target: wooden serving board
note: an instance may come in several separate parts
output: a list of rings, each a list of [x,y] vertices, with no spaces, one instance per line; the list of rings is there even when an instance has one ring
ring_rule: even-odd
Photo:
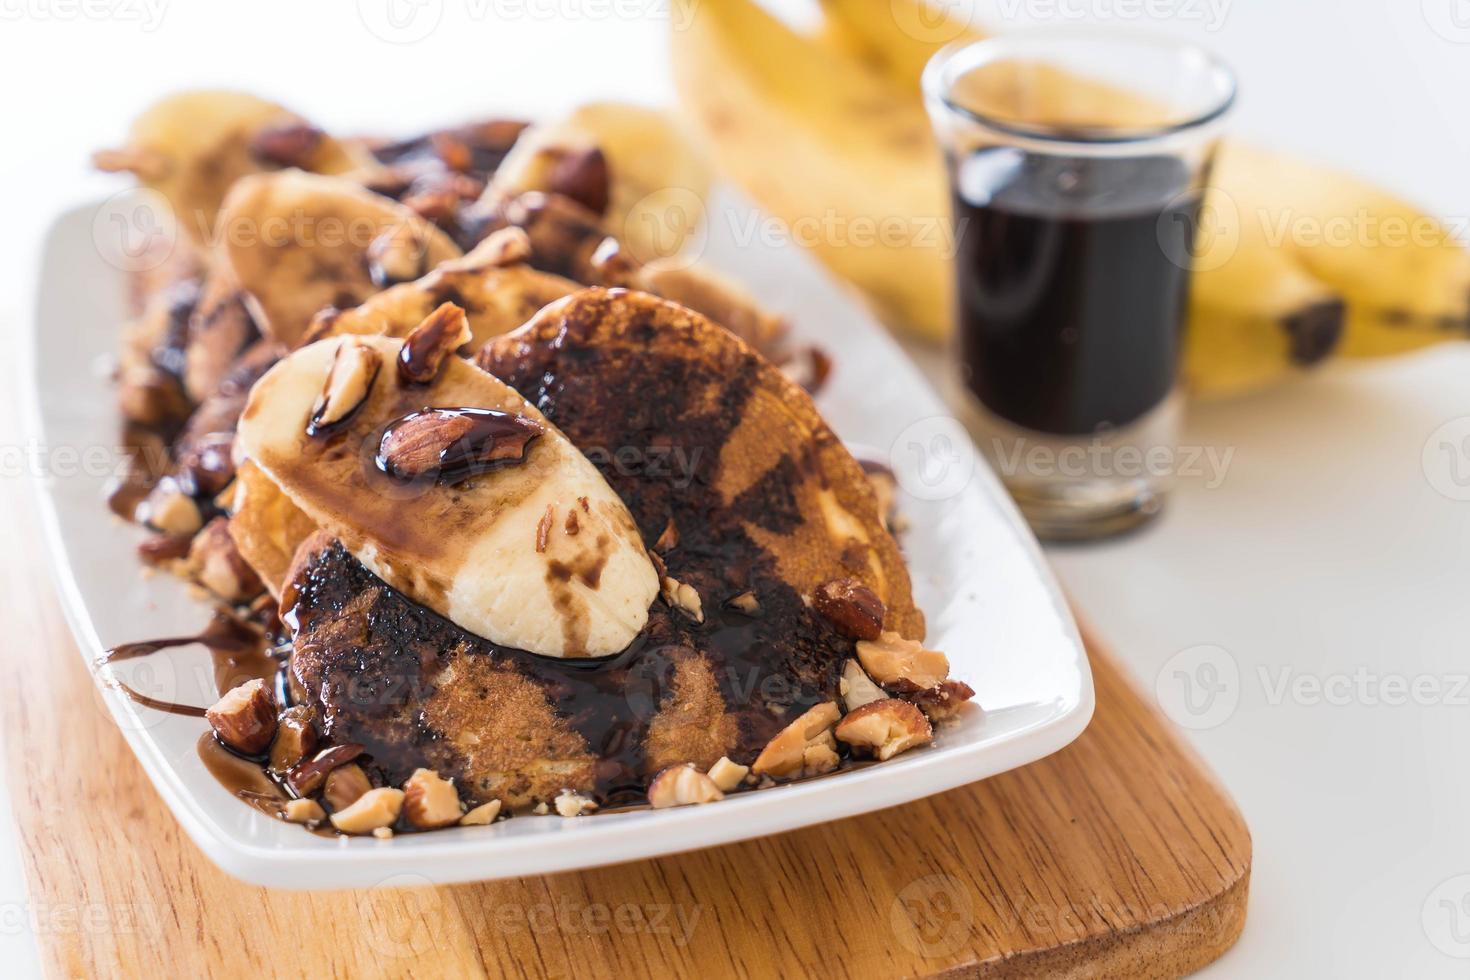
[[[1064,751],[1031,766],[906,806],[756,841],[592,871],[474,885],[316,893],[279,892],[245,885],[216,869],[183,835],[103,709],[52,592],[26,480],[0,480],[10,542],[0,563],[0,606],[7,635],[0,651],[0,703],[6,770],[28,880],[30,925],[52,976],[636,976],[967,975],[990,976],[1176,976],[1202,967],[1230,947],[1244,924],[1251,855],[1250,834],[1232,801],[1094,640],[1089,641],[1097,693],[1097,715],[1084,735]],[[0,416],[0,432],[14,433],[14,411]]]
[[[7,772],[19,831],[43,960],[52,975],[206,976],[597,975],[926,975],[959,971],[985,976],[1175,976],[1200,968],[1230,947],[1244,923],[1251,851],[1249,834],[1234,804],[1118,671],[1112,658],[1090,641],[1099,707],[1090,729],[1069,748],[1035,765],[910,805],[762,840],[582,873],[466,886],[304,894],[247,887],[215,868],[185,837],[102,710],[48,585],[32,540],[4,559],[4,618],[9,634],[0,666]]]

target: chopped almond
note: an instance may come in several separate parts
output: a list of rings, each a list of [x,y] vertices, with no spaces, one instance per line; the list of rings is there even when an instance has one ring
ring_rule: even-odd
[[[749,772],[750,767],[735,763],[727,757],[721,757],[709,770],[708,776],[722,792],[730,792],[737,788]]]
[[[386,787],[371,790],[348,807],[331,815],[331,820],[334,826],[345,833],[362,835],[371,833],[380,828],[386,828],[396,821],[402,809],[405,794],[400,790]]]
[[[841,715],[835,702],[825,702],[810,709],[790,724],[768,743],[751,767],[755,774],[786,778],[793,778],[833,771],[839,763],[832,728]]]
[[[936,687],[948,677],[950,663],[942,652],[926,650],[920,642],[906,639],[893,631],[883,631],[877,640],[860,640],[856,645],[856,652],[864,670],[881,685],[905,691],[921,690]]]
[[[849,713],[835,728],[835,734],[838,739],[883,761],[911,748],[930,743],[933,738],[932,727],[921,711],[909,702],[894,698],[887,698],[864,705]]]
[[[664,808],[717,801],[724,798],[724,794],[711,778],[690,764],[668,767],[657,774],[648,789],[648,801],[655,808]]]
[[[458,822],[463,826],[486,825],[492,823],[501,811],[502,805],[500,800],[492,800],[473,808],[463,815]]]

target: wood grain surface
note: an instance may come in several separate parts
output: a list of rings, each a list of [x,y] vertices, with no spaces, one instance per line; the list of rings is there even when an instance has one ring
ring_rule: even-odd
[[[373,889],[349,892],[287,893],[245,885],[217,870],[183,835],[103,710],[53,595],[26,480],[0,479],[10,534],[0,569],[0,604],[7,633],[0,659],[0,707],[7,773],[29,884],[28,919],[52,976],[833,976],[1175,976],[1200,968],[1230,947],[1244,923],[1251,852],[1248,830],[1234,804],[1094,640],[1090,641],[1098,700],[1096,719],[1077,743],[1038,764],[913,804],[766,839],[594,871],[478,885]]]

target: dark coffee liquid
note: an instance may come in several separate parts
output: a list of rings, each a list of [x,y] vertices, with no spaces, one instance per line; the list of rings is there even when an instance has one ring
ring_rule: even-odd
[[[984,149],[959,163],[954,205],[959,235],[957,269],[960,364],[966,385],[989,411],[1019,426],[1046,433],[1085,434],[1134,422],[1161,402],[1175,384],[1182,318],[1188,290],[1188,263],[1200,199],[1187,164],[1172,158],[1085,159],[1029,155],[1013,147]]]

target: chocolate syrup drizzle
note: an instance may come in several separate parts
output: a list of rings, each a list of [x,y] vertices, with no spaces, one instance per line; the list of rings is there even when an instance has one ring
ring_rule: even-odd
[[[434,699],[439,675],[459,659],[485,662],[455,673],[456,697],[474,704],[466,679],[484,670],[528,679],[546,697],[557,717],[581,737],[595,762],[594,794],[603,807],[642,802],[657,766],[688,760],[650,759],[655,718],[677,725],[691,693],[674,689],[691,676],[711,679],[724,706],[717,718],[699,720],[726,755],[748,761],[788,723],[816,702],[836,699],[841,665],[854,647],[808,608],[748,528],[787,535],[803,520],[790,493],[794,482],[821,477],[809,447],[796,447],[736,500],[727,503],[716,489],[721,455],[755,390],[763,366],[752,357],[721,365],[657,352],[655,323],[647,323],[648,347],[580,344],[575,322],[553,342],[518,349],[501,361],[481,364],[526,396],[590,458],[629,508],[646,543],[656,541],[671,520],[679,532],[679,544],[662,556],[669,574],[699,592],[705,617],[700,623],[658,599],[642,634],[622,653],[596,660],[555,659],[497,645],[470,634],[384,584],[336,543],[315,553],[283,599],[294,627],[293,683],[317,708],[326,738],[364,744],[378,779],[395,786],[421,765],[460,775],[464,771],[453,733],[436,729],[423,709]],[[728,604],[748,591],[760,606],[750,615]],[[645,447],[637,463],[607,451],[615,447]],[[706,392],[713,401],[692,406],[689,392]],[[668,469],[669,458],[683,459],[686,469]],[[491,732],[486,737],[515,738],[514,732]]]
[[[204,717],[205,707],[161,700],[142,693],[115,677],[109,666],[115,663],[150,656],[164,650],[197,645],[206,646],[212,658],[216,693],[221,694],[252,678],[260,678],[276,685],[284,659],[273,652],[263,631],[225,610],[217,610],[204,630],[195,635],[121,644],[106,651],[92,663],[110,689],[118,690],[136,703],[168,713],[192,717]]]
[[[93,665],[107,687],[120,692],[137,704],[174,715],[203,718],[207,708],[147,696],[113,675],[111,664],[146,657],[163,651],[197,645],[205,646],[211,655],[215,693],[220,695],[249,680],[259,677],[277,689],[278,703],[287,704],[284,667],[287,647],[274,643],[264,630],[226,610],[217,609],[206,628],[196,635],[120,644],[94,660]],[[230,792],[254,808],[278,817],[290,795],[264,770],[264,757],[245,756],[222,744],[208,728],[201,735],[195,748],[206,769]]]

